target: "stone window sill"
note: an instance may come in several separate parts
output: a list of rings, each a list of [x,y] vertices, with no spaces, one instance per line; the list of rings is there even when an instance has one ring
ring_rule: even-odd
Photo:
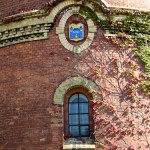
[[[63,150],[95,150],[95,144],[64,144],[63,146]]]
[[[94,139],[92,139],[88,137],[83,137],[79,138],[68,138],[68,139],[64,141],[63,150],[95,150],[95,148]]]

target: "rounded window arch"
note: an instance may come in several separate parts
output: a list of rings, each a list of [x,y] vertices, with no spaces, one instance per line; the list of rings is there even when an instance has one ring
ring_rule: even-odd
[[[94,138],[93,134],[94,130],[93,118],[92,107],[92,102],[91,100],[93,99],[92,95],[89,91],[89,90],[82,87],[74,87],[67,91],[67,92],[64,98],[64,136],[79,137],[87,137]]]
[[[74,93],[69,99],[69,113],[68,111],[69,119],[69,132],[72,136],[83,137],[89,137],[90,133],[89,120],[89,104],[88,99],[84,94],[80,93]]]

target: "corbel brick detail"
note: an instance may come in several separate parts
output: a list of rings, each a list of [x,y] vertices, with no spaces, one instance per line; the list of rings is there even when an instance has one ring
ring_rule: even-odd
[[[2,20],[1,19],[0,22],[0,47],[2,47],[19,43],[30,41],[46,39],[48,38],[48,34],[50,30],[56,16],[65,8],[73,5],[77,5],[81,4],[81,2],[77,2],[74,0],[67,0],[63,2],[62,2],[55,7],[50,11],[49,15],[46,16],[42,16],[42,14],[44,15],[44,11],[40,10],[38,11],[34,11],[29,13],[19,14],[7,17],[3,19],[4,21],[5,20],[17,17],[20,17],[24,20],[13,22],[11,22],[6,25],[7,24],[2,24]]]
[[[3,47],[9,45],[20,43],[28,41],[39,40],[48,38],[48,33],[51,28],[51,24],[36,24],[38,25],[30,26],[23,27],[17,28],[13,28],[15,29],[5,31],[0,33],[0,47]]]

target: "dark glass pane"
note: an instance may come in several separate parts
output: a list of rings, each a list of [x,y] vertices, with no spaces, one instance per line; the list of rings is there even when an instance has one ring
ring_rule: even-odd
[[[88,103],[79,103],[79,113],[88,113]]]
[[[80,124],[82,125],[89,124],[89,118],[88,114],[83,114],[81,115],[80,116]]]
[[[69,106],[69,113],[78,113],[78,103],[70,103]]]
[[[75,94],[70,97],[69,104],[69,128],[70,132],[72,135],[73,136],[89,136],[89,116],[88,111],[89,113],[88,106],[88,100],[86,96],[80,93],[76,94]]]
[[[86,96],[82,94],[79,94],[79,102],[88,102],[88,100]]]
[[[69,115],[69,125],[78,125],[79,123],[78,115]]]
[[[80,130],[81,136],[89,136],[89,126],[80,126]]]
[[[70,97],[69,103],[78,102],[78,94],[74,94],[74,95]]]
[[[79,126],[70,126],[70,134],[72,134],[72,136],[79,136]]]

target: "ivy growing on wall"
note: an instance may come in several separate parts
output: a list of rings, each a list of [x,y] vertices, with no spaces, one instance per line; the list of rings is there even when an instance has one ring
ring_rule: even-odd
[[[98,1],[93,0],[89,0],[87,1],[83,1],[83,6],[80,12],[80,13],[86,15],[88,19],[89,18],[90,18],[94,21],[101,27],[106,30],[110,30],[108,31],[112,34],[115,34],[117,38],[125,37],[129,37],[125,39],[132,42],[136,44],[133,50],[137,55],[140,59],[144,66],[144,70],[146,75],[148,76],[143,82],[143,90],[149,94],[150,94],[150,44],[150,33],[150,12],[142,11],[129,10],[121,9],[113,8],[115,9],[110,9],[105,7],[100,0]],[[105,13],[106,20],[100,20],[92,10],[87,7],[86,6],[86,2],[90,2],[94,7],[96,12],[100,11]],[[121,19],[113,20],[113,18],[118,15],[124,15],[125,17]]]
[[[90,0],[91,4],[94,5],[95,11],[103,12],[105,19],[101,20],[96,16],[94,11],[86,7],[86,1],[83,1],[83,6],[80,12],[97,23],[97,25],[105,31],[109,31],[109,33],[104,36],[106,39],[102,45],[100,41],[94,43],[86,54],[83,54],[87,56],[80,56],[85,59],[82,60],[77,68],[78,72],[96,81],[102,91],[91,91],[100,96],[102,99],[93,100],[93,106],[95,129],[94,133],[98,146],[99,146],[106,150],[135,150],[150,149],[150,143],[149,139],[150,129],[149,113],[150,107],[149,101],[150,91],[150,49],[149,45],[150,35],[150,19],[149,12],[145,12],[130,10],[113,9],[105,8],[100,1]],[[103,48],[110,43],[111,49]],[[124,17],[117,18],[119,15]],[[88,54],[89,56],[87,61],[86,59]]]

